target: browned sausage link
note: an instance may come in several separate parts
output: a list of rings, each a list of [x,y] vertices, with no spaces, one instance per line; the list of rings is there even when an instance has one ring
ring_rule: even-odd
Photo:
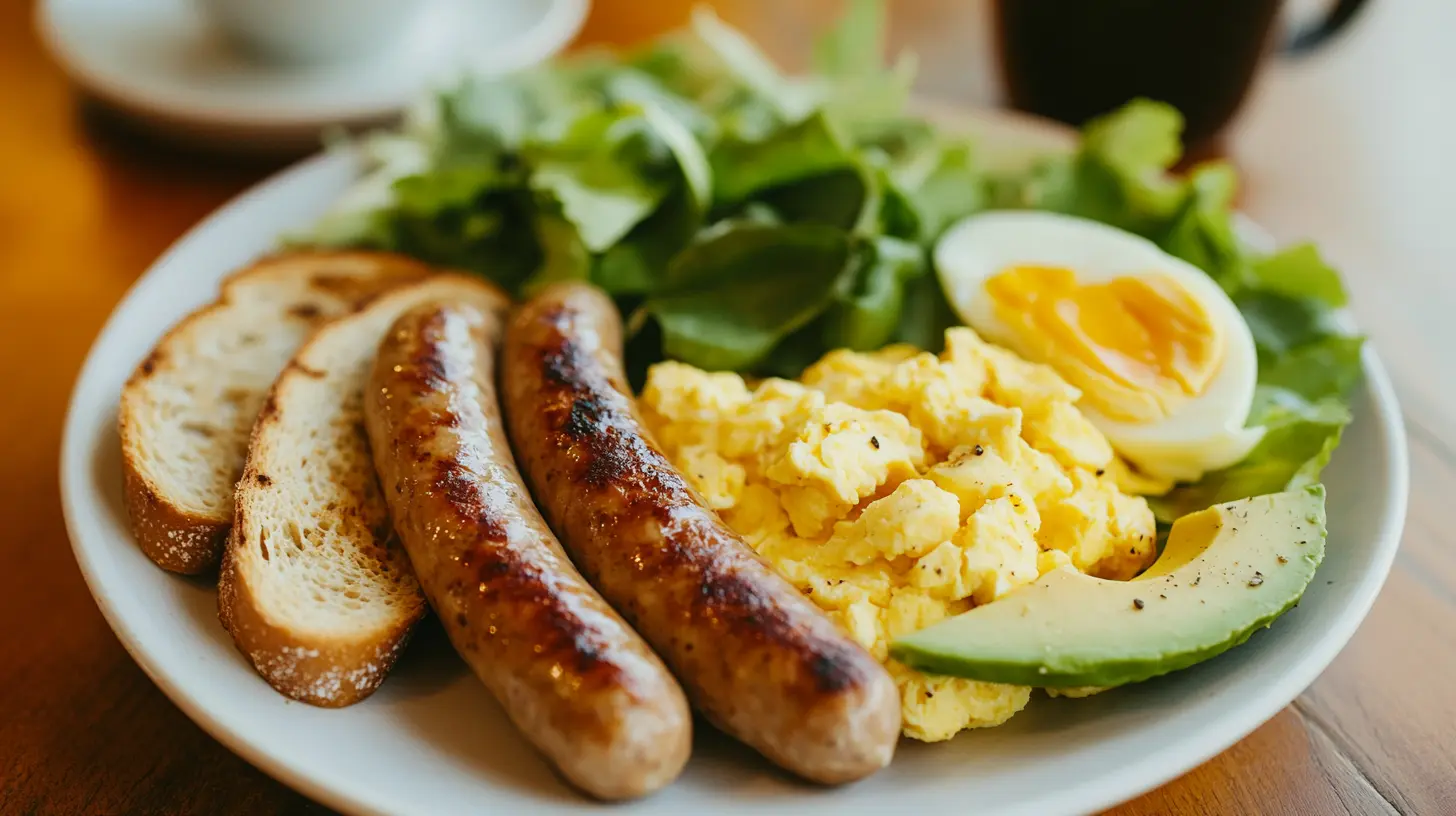
[[[597,290],[576,283],[550,286],[518,311],[508,328],[502,378],[508,426],[535,496],[582,571],[670,664],[695,704],[711,721],[782,766],[809,779],[833,784],[864,777],[890,762],[900,729],[899,698],[887,671],[765,563],[700,500],[681,475],[646,436],[622,374],[620,320],[613,305]]]
[[[571,782],[596,797],[615,799],[643,795],[664,786],[677,776],[690,753],[691,717],[683,692],[661,661],[575,570],[532,502],[512,458],[501,421],[492,375],[501,318],[458,306],[423,306],[403,316],[382,342],[366,398],[367,423],[376,465],[395,523],[424,591],[455,647],[521,730]]]

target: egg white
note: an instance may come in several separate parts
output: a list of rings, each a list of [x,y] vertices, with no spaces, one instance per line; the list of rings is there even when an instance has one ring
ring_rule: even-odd
[[[1195,481],[1205,472],[1230,466],[1245,458],[1263,436],[1263,428],[1245,428],[1256,385],[1257,358],[1252,334],[1230,297],[1210,278],[1196,267],[1168,254],[1148,240],[1097,222],[1055,213],[1032,211],[997,211],[968,217],[949,229],[935,247],[934,262],[948,300],[961,319],[988,339],[1023,354],[1015,335],[995,314],[993,302],[984,289],[986,279],[1013,266],[1031,264],[1071,269],[1080,283],[1095,283],[1128,276],[1163,274],[1181,283],[1225,333],[1226,346],[1220,367],[1202,393],[1180,404],[1169,417],[1155,421],[1138,423],[1112,420],[1083,402],[1078,407],[1104,434],[1122,456],[1148,475],[1178,481]]]

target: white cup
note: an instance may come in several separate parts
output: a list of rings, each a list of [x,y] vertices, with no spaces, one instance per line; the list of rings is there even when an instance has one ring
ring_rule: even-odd
[[[335,61],[361,55],[407,33],[433,0],[196,0],[224,34],[248,50],[266,59],[292,63],[314,63]]]

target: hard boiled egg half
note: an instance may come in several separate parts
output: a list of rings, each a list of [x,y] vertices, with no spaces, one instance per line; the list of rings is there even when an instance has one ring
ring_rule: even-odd
[[[1242,460],[1259,441],[1264,429],[1245,427],[1256,386],[1257,358],[1251,332],[1228,295],[1198,268],[1165,253],[1150,241],[1098,222],[1049,212],[1003,211],[970,216],[950,229],[935,246],[935,264],[948,300],[959,316],[982,336],[1030,360],[1047,364],[1083,393],[1077,406],[1105,435],[1121,455],[1148,476],[1187,482]]]

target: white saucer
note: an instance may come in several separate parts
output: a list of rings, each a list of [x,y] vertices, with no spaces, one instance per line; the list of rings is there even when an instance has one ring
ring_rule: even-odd
[[[542,61],[563,48],[578,31],[586,15],[588,0],[438,0],[408,31],[376,53],[345,62],[314,66],[282,66],[265,63],[240,51],[214,30],[195,4],[186,0],[42,0],[37,11],[38,31],[55,59],[85,91],[156,130],[192,141],[244,149],[271,150],[317,144],[321,130],[332,125],[352,125],[378,121],[397,113],[433,82],[466,68],[488,72],[506,71]]]

